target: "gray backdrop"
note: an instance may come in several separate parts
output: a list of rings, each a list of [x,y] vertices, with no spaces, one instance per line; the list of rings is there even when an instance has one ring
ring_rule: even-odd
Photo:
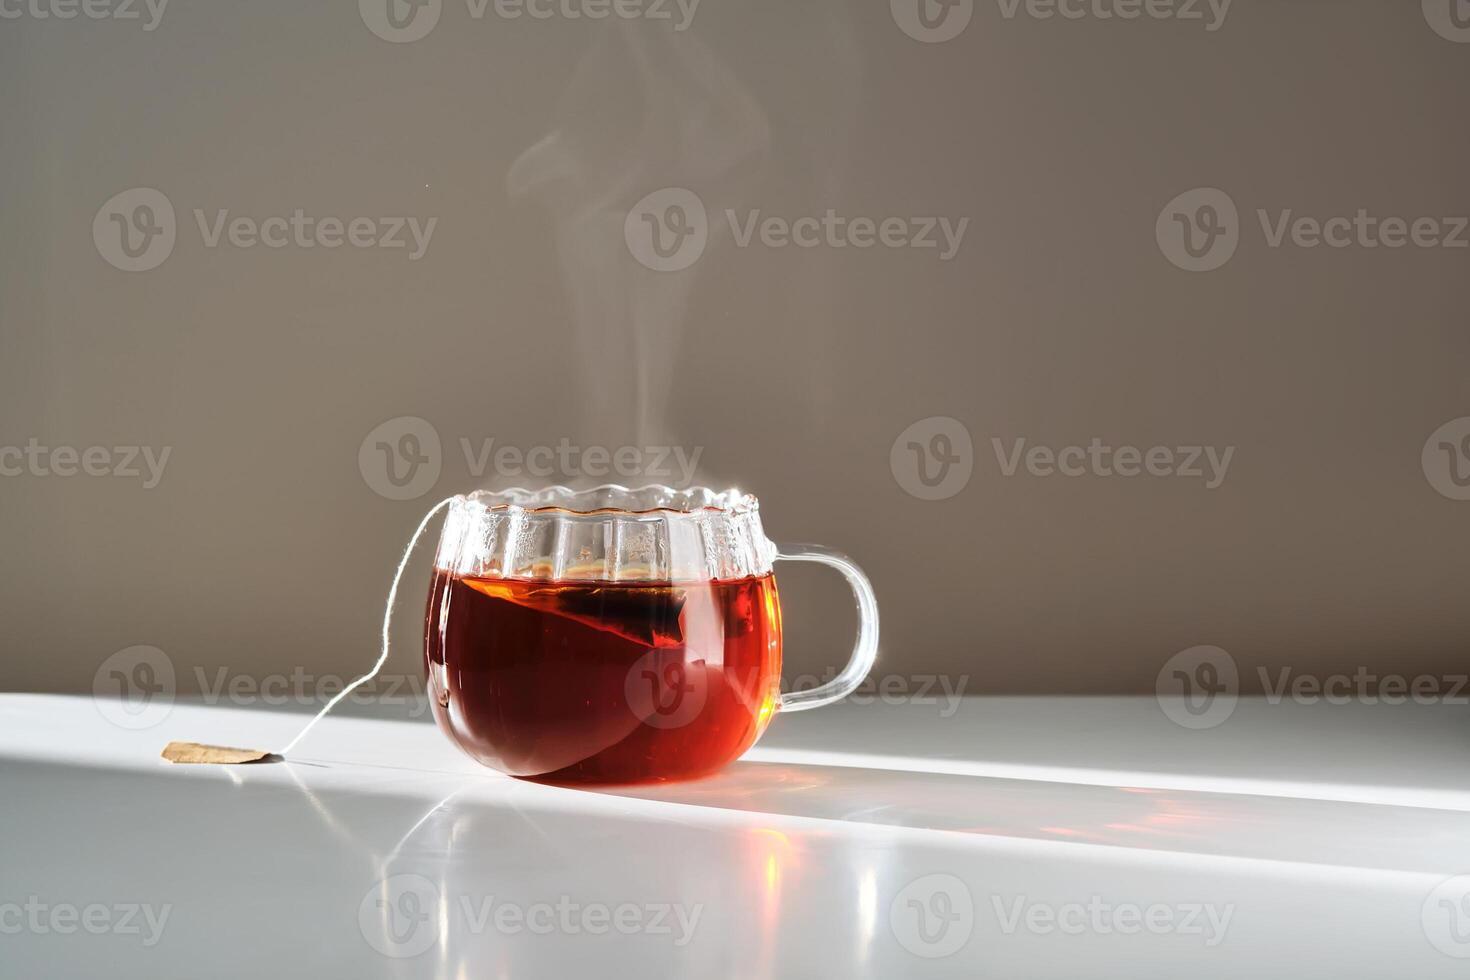
[[[598,445],[636,476],[680,480],[664,449],[699,455],[696,480],[757,492],[771,536],[842,547],[870,571],[884,615],[881,674],[964,678],[970,692],[1149,692],[1168,657],[1202,643],[1228,650],[1248,691],[1274,671],[1446,673],[1465,663],[1470,397],[1467,356],[1470,9],[1458,0],[1278,0],[1045,3],[835,3],[639,3],[480,7],[475,0],[310,3],[177,0],[162,10],[50,7],[40,0],[0,18],[0,463],[1,688],[88,691],[107,657],[139,644],[165,651],[185,693],[204,676],[352,672],[371,663],[391,568],[421,513],[442,496],[480,486],[599,479]],[[845,656],[853,618],[840,582],[800,569],[782,573],[790,673],[819,673]],[[414,674],[428,560],[411,566],[393,665]]]

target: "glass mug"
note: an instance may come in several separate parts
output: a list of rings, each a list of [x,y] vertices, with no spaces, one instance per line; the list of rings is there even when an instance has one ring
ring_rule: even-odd
[[[452,498],[438,548],[426,612],[425,658],[431,707],[439,725],[471,758],[508,774],[565,783],[639,783],[693,778],[713,772],[739,757],[758,739],[776,712],[811,709],[843,698],[865,678],[877,655],[878,615],[874,592],[862,571],[843,554],[812,545],[775,545],[764,536],[756,499],[737,490],[600,487],[579,492],[558,486],[538,491],[479,492]],[[856,597],[860,626],[851,660],[835,679],[811,690],[781,695],[781,614],[772,565],[775,559],[820,562],[844,573]]]

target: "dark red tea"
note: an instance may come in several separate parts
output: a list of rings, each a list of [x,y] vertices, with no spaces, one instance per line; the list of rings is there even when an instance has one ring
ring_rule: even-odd
[[[774,578],[769,575],[730,581],[683,583],[540,582],[458,576],[436,569],[427,612],[426,662],[431,703],[438,723],[471,757],[512,774],[561,782],[641,782],[689,778],[714,771],[741,755],[760,735],[776,708],[781,664],[780,613]]]

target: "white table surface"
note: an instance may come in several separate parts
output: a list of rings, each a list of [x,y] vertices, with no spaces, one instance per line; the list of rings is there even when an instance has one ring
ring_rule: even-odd
[[[678,786],[586,790],[542,786],[498,775],[461,756],[425,717],[328,717],[285,763],[236,767],[170,766],[157,753],[172,738],[268,748],[285,743],[303,714],[178,703],[152,728],[129,731],[108,722],[91,698],[0,695],[0,977],[504,978],[637,977],[1197,977],[1466,978],[1470,965],[1470,870],[1470,712],[1458,705],[1292,705],[1243,700],[1226,725],[1190,732],[1169,722],[1152,698],[967,698],[955,705],[847,705],[776,719],[762,743],[722,775]]]

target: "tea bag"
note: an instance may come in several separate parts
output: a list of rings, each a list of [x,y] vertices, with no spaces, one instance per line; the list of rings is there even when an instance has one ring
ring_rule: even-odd
[[[684,641],[680,618],[686,599],[686,591],[670,584],[642,587],[562,589],[556,603],[558,612],[579,622],[617,634],[645,646],[656,648],[680,647]]]
[[[382,627],[380,656],[370,671],[355,680],[330,700],[303,726],[285,747],[277,752],[212,745],[203,743],[174,741],[167,744],[161,757],[177,764],[246,764],[269,761],[282,761],[318,721],[355,690],[376,676],[386,662],[389,653],[392,615],[401,578],[412,554],[427,527],[436,514],[455,499],[451,497],[436,503],[423,517],[411,538],[397,566],[387,599]]]
[[[555,614],[601,631],[615,634],[642,646],[653,648],[679,647],[684,644],[681,616],[687,599],[687,590],[670,584],[624,585],[617,588],[600,587],[594,584],[559,583],[533,589],[516,588],[506,580],[473,580],[465,583],[484,595],[544,613]]]

